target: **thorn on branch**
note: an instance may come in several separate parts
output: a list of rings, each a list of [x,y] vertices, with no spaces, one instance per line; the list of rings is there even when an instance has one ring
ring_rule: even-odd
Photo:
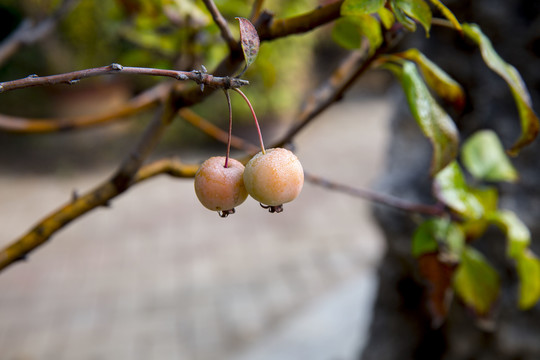
[[[30,74],[32,75],[28,75],[27,78],[35,78],[40,77],[36,74]]]

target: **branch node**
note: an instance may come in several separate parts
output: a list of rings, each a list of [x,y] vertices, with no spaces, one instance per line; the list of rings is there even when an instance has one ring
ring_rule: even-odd
[[[71,202],[74,203],[79,199],[79,195],[77,190],[75,189],[72,190],[71,198]]]
[[[117,63],[112,63],[110,66],[112,70],[120,71],[123,70],[123,66]]]
[[[32,75],[28,75],[27,78],[35,78],[40,77],[36,74],[30,74]]]
[[[177,75],[177,79],[180,80],[189,80],[189,77],[186,75],[182,73],[178,73]]]

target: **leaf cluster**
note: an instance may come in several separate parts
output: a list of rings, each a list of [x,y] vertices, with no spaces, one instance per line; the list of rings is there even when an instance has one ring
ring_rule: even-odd
[[[344,0],[341,9],[342,16],[335,24],[332,34],[337,43],[348,49],[359,48],[364,40],[369,42],[371,51],[376,57],[374,67],[390,70],[401,83],[412,115],[423,134],[431,143],[433,151],[430,173],[433,177],[433,195],[448,210],[440,216],[426,219],[415,232],[412,243],[412,252],[419,262],[420,272],[430,284],[429,305],[435,325],[440,324],[446,316],[453,292],[480,316],[488,316],[498,298],[500,287],[499,275],[482,253],[475,249],[472,243],[483,235],[489,226],[497,226],[507,237],[507,257],[514,263],[520,283],[518,307],[527,310],[540,300],[540,260],[529,248],[531,238],[529,230],[514,212],[499,208],[498,191],[494,184],[498,182],[516,182],[519,176],[508,155],[516,156],[523,147],[531,143],[537,136],[540,122],[533,110],[529,94],[518,71],[498,55],[489,39],[476,24],[460,24],[450,10],[437,0]],[[504,149],[496,133],[486,129],[478,131],[461,144],[459,130],[444,107],[450,105],[459,112],[465,104],[465,93],[461,86],[443,70],[416,49],[395,53],[377,54],[388,40],[386,34],[398,28],[411,32],[421,25],[428,37],[434,23],[453,29],[478,47],[485,64],[507,83],[518,110],[521,135],[509,149]],[[463,165],[474,181],[472,186],[458,160],[459,154]],[[434,19],[435,11],[443,15],[444,19]],[[440,105],[438,100],[443,100],[446,105]]]

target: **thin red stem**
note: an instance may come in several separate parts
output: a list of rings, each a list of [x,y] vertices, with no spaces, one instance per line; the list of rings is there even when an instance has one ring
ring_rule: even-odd
[[[228,165],[230,154],[231,143],[232,135],[232,106],[229,92],[228,90],[224,90],[227,101],[229,112],[229,125],[228,132],[227,145],[225,162],[224,167],[228,169]]]
[[[266,154],[266,153],[263,141],[262,134],[257,117],[253,108],[249,100],[245,94],[240,90],[237,88],[232,88],[241,95],[248,105],[250,109],[255,122],[259,138],[260,146],[261,146],[262,154]]]

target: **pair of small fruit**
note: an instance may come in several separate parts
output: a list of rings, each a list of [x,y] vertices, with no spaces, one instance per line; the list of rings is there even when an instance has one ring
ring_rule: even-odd
[[[294,200],[299,194],[302,188],[304,179],[303,169],[298,159],[291,151],[281,148],[275,148],[262,151],[255,155],[245,166],[238,161],[228,158],[227,165],[225,156],[212,157],[206,160],[200,167],[195,176],[195,192],[200,202],[207,208],[214,211],[218,211],[221,217],[225,217],[235,212],[234,208],[244,202],[248,194],[261,203],[264,208],[268,208],[270,212],[281,212],[283,204]]]

